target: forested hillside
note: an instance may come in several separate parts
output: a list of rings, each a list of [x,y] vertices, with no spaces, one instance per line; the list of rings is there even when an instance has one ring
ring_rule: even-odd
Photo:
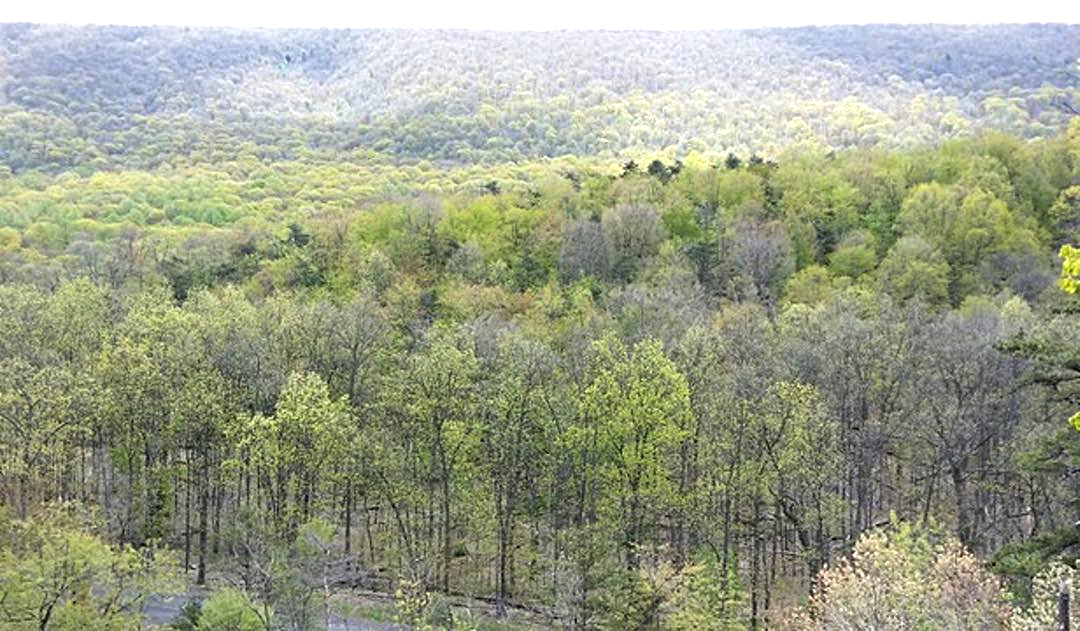
[[[773,155],[787,146],[911,148],[991,128],[1029,137],[1049,137],[1061,129],[1079,100],[1080,27],[1056,25],[990,26],[866,26],[747,31],[506,33],[502,32],[309,30],[282,31],[9,25],[0,25],[0,156],[13,170],[156,166],[184,155],[201,160],[255,155],[275,159],[327,154],[358,147],[405,158],[460,162],[516,160],[569,154],[619,156],[630,150],[714,151]]]
[[[419,629],[1053,629],[1062,589],[1080,603],[1080,249],[1080,124],[1076,69],[1080,28],[1059,26],[871,27],[699,33],[527,33],[225,30],[0,26],[0,624],[3,629],[140,629],[143,607],[174,591],[197,594],[175,629],[322,629],[341,616],[391,619]]]

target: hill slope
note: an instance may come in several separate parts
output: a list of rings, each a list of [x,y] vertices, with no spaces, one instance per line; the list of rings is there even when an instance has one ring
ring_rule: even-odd
[[[788,145],[912,147],[984,128],[1002,129],[1031,138],[1056,133],[1068,117],[1061,103],[1080,103],[1075,63],[1080,54],[1080,27],[1057,25],[973,26],[874,26],[702,32],[575,32],[529,33],[375,30],[255,30],[136,27],[79,27],[0,24],[0,159],[16,171],[40,166],[57,170],[88,165],[148,166],[206,142],[229,154],[255,153],[274,158],[361,147],[405,158],[425,158],[463,162],[517,159],[568,154],[611,155],[634,148],[775,153]]]

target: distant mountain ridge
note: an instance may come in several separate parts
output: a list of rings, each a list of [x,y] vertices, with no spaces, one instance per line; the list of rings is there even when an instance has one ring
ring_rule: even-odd
[[[671,32],[598,31],[518,32],[369,30],[297,30],[71,26],[0,24],[0,160],[16,171],[37,168],[59,170],[86,165],[147,166],[213,138],[222,152],[263,157],[362,149],[401,158],[462,162],[511,160],[568,154],[613,155],[633,149],[775,153],[792,146],[918,146],[983,129],[1000,129],[1031,138],[1054,134],[1069,120],[1069,104],[1080,104],[1080,26],[1047,24],[986,26],[859,26],[733,31]]]

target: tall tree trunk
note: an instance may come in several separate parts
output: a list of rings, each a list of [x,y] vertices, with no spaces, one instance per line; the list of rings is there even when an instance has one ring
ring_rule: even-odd
[[[1070,631],[1070,623],[1071,619],[1070,612],[1070,588],[1068,580],[1062,579],[1059,584],[1059,590],[1057,600],[1057,612],[1056,631]]]
[[[202,459],[199,505],[200,518],[198,542],[198,562],[196,580],[196,584],[205,586],[206,574],[206,565],[208,534],[209,510],[209,489],[210,483],[208,455],[204,453]]]
[[[219,466],[215,468],[214,507],[212,529],[211,551],[215,556],[219,553],[220,547],[221,517],[226,490],[223,480],[222,468]]]
[[[370,511],[368,508],[368,499],[365,493],[361,498],[362,513],[364,517],[365,536],[367,541],[370,566],[374,568],[377,564],[373,536],[372,532]]]
[[[955,497],[955,502],[957,510],[957,536],[965,546],[970,547],[973,539],[971,515],[967,509],[967,497],[966,480],[962,468],[957,464],[950,464],[950,471]]]
[[[184,481],[185,489],[184,538],[184,571],[186,575],[189,571],[191,562],[191,504],[192,497],[191,486],[192,482],[191,459],[190,452],[186,460],[185,469],[186,473]]]
[[[444,472],[442,482],[442,500],[441,504],[442,520],[441,539],[442,537],[442,552],[443,568],[441,589],[445,593],[449,593],[451,558],[451,525],[450,521],[451,511],[450,490],[449,477],[444,468]]]
[[[350,474],[346,482],[344,508],[344,551],[346,555],[351,554],[352,530],[352,498],[353,494],[352,489],[352,479]]]
[[[751,563],[751,629],[756,630],[760,628],[759,607],[760,574],[761,544],[760,526],[761,516],[761,498],[755,497],[753,504],[752,554]]]
[[[498,565],[496,611],[497,617],[501,620],[505,619],[507,614],[507,598],[508,586],[507,575],[509,539],[509,535],[505,515],[499,517],[498,554]]]

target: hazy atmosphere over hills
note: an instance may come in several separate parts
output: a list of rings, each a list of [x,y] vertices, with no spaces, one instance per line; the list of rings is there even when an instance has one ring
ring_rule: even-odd
[[[1061,630],[1080,626],[1080,25],[881,25],[686,31],[286,30],[0,23],[0,630],[173,629],[186,631],[429,630]]]
[[[1050,136],[1062,129],[1080,88],[1075,62],[1080,53],[1080,26],[881,26],[697,32],[572,32],[530,33],[452,31],[288,30],[38,26],[9,24],[0,29],[0,85],[3,89],[0,150],[14,169],[70,167],[88,163],[138,166],[163,160],[171,151],[131,154],[131,128],[152,125],[157,141],[189,144],[187,151],[199,152],[203,134],[226,134],[225,152],[238,153],[237,143],[253,143],[266,156],[361,147],[398,157],[458,161],[525,159],[569,154],[619,156],[630,150],[713,151],[775,155],[785,147],[808,145],[910,148],[990,128],[1030,138]],[[43,161],[34,143],[50,130],[77,129],[76,138],[59,138]]]

